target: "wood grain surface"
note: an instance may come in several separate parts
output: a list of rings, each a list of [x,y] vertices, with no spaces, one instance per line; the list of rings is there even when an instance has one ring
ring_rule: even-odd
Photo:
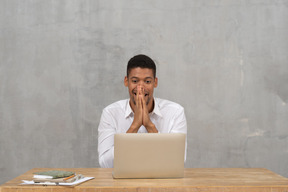
[[[113,179],[112,175],[113,169],[93,168],[84,168],[56,169],[71,171],[91,177],[96,177],[94,179],[73,187],[55,186],[35,186],[19,185],[24,180],[31,180],[34,172],[49,170],[50,168],[35,168],[0,186],[0,192],[26,192],[30,191],[57,192],[68,192],[79,191],[91,192],[102,191],[107,192],[114,191],[142,192],[146,191],[153,192],[172,191],[213,192],[219,191],[224,192],[234,192],[239,191],[248,192],[288,192],[288,179],[266,169],[260,168],[185,168],[184,178],[176,179]]]

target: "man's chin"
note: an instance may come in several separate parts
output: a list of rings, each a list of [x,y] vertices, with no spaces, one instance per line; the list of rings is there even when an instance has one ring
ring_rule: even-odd
[[[145,98],[146,105],[148,106],[148,105],[151,100],[151,98],[147,96],[147,98]]]
[[[135,105],[136,107],[136,102],[134,98],[130,98],[130,105],[132,102],[134,106]]]

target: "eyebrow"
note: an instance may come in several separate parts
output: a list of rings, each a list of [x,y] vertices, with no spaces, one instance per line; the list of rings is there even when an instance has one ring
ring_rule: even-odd
[[[129,78],[135,78],[139,79],[139,77],[133,76]],[[153,79],[153,77],[148,76],[148,77],[143,78],[145,79],[149,78]]]

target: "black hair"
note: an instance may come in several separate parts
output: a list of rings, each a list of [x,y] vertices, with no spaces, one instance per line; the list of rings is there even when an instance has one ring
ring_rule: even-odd
[[[133,57],[128,61],[127,68],[127,78],[129,74],[131,69],[139,67],[141,68],[145,68],[152,69],[153,71],[154,79],[156,76],[156,66],[153,60],[149,57],[145,55],[141,54]]]

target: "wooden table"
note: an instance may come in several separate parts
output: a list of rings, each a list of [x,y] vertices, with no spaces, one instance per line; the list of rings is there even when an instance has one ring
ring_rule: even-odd
[[[274,173],[266,169],[258,168],[191,168],[185,169],[184,178],[176,179],[112,179],[112,173],[113,169],[93,168],[83,168],[61,169],[56,170],[67,170],[82,174],[86,176],[91,176],[96,178],[74,187],[56,186],[49,186],[19,185],[23,180],[31,180],[33,172],[49,170],[46,168],[36,168],[38,169],[33,169],[14,179],[0,186],[0,192],[26,192],[31,191],[56,192],[70,192],[77,191],[94,192],[98,191],[105,192],[111,191],[115,192],[122,191],[132,192],[136,191],[140,192],[177,191],[208,192],[234,192],[239,191],[248,192],[288,192],[288,179]]]

